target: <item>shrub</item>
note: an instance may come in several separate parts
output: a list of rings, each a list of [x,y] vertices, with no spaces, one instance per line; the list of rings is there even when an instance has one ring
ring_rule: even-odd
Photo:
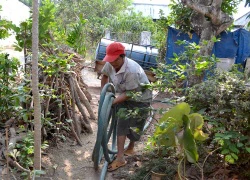
[[[224,155],[225,161],[233,164],[234,163],[240,164],[244,162],[245,163],[250,163],[250,158],[245,157],[249,157],[250,149],[250,106],[250,90],[245,86],[245,82],[235,73],[231,72],[216,72],[214,76],[210,79],[200,84],[198,84],[190,88],[187,98],[187,102],[192,105],[195,110],[202,110],[205,118],[208,122],[211,125],[209,129],[211,132],[211,138],[215,144],[221,148],[221,154]]]

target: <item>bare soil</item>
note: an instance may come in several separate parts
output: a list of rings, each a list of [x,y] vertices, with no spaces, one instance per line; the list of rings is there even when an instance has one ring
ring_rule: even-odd
[[[76,145],[72,140],[67,139],[67,142],[62,142],[56,147],[50,147],[47,155],[43,156],[43,163],[46,168],[47,174],[51,179],[60,180],[65,180],[63,179],[72,180],[85,180],[83,179],[94,180],[99,179],[101,169],[97,171],[93,168],[93,164],[91,158],[92,152],[95,142],[96,138],[97,126],[97,120],[91,120],[91,126],[93,130],[93,134],[81,134],[80,138],[83,146]],[[88,86],[88,91],[91,93],[92,97],[91,105],[97,118],[98,108],[98,102],[100,95],[100,81],[97,77],[96,73],[92,70],[87,68],[88,69],[83,69],[82,73],[84,81]]]
[[[100,179],[102,164],[97,172],[93,167],[93,163],[91,159],[92,151],[96,140],[97,126],[97,120],[92,120],[91,125],[93,129],[94,134],[81,134],[81,139],[83,146],[75,145],[73,141],[69,139],[65,142],[59,143],[57,147],[53,146],[47,152],[47,154],[42,157],[43,166],[47,172],[46,176],[48,179],[59,180],[96,180]],[[126,166],[119,169],[113,172],[107,172],[106,178],[107,180],[126,179],[127,175],[135,172],[134,171],[135,167],[140,167],[142,161],[147,157],[143,157],[144,148],[147,141],[148,135],[152,134],[154,130],[154,125],[155,119],[153,119],[152,123],[142,137],[140,141],[136,145],[136,155],[131,157],[127,158],[128,163]],[[98,103],[100,96],[100,81],[97,77],[97,74],[90,68],[85,68],[82,72],[84,81],[88,86],[88,91],[91,93],[92,97],[91,105],[97,118],[98,108]],[[160,108],[158,107],[168,108],[165,104],[154,103],[154,108]],[[157,119],[157,116],[154,117]]]

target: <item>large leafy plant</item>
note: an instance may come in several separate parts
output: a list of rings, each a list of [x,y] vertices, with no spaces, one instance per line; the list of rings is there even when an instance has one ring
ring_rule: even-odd
[[[168,111],[162,116],[156,129],[151,139],[150,139],[153,144],[159,146],[159,147],[163,146],[168,147],[179,147],[182,151],[189,162],[194,163],[198,162],[198,154],[195,140],[203,141],[207,139],[208,135],[204,134],[202,130],[202,127],[204,123],[203,117],[199,113],[194,113],[190,114],[191,109],[188,104],[183,102],[175,106]]]

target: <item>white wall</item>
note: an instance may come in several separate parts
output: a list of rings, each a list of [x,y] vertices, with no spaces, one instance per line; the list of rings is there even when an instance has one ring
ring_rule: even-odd
[[[159,15],[160,9],[164,12],[165,16],[169,14],[170,13],[170,9],[169,9],[168,5],[164,4],[145,3],[133,3],[133,8],[134,8],[136,12],[143,12],[141,13],[145,16],[149,16],[153,18],[154,19],[159,19]]]
[[[0,15],[1,19],[5,19],[11,21],[12,21],[12,23],[18,26],[23,21],[24,21],[30,17],[30,12],[29,14],[30,9],[22,3],[17,0],[0,0],[0,4],[2,7],[2,11],[0,11]],[[0,40],[0,46],[5,47],[5,46],[10,47],[14,44],[15,40],[15,36],[13,35],[8,38],[4,40]]]
[[[1,19],[5,19],[11,21],[12,21],[12,23],[18,26],[20,25],[20,23],[24,21],[30,17],[30,8],[25,5],[17,0],[0,0],[0,4],[2,7],[2,11],[0,11],[0,15]],[[3,52],[6,53],[10,54],[10,57],[14,57],[18,58],[21,62],[21,64],[24,64],[24,57],[23,52],[14,51],[13,45],[15,42],[16,41],[15,36],[13,33],[11,36],[3,40],[0,40],[0,52],[3,53]]]

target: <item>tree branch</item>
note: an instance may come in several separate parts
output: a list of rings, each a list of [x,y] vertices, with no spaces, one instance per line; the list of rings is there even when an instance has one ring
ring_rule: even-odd
[[[218,0],[214,1],[213,2],[211,6],[206,6],[200,3],[195,3],[191,0],[182,0],[182,3],[186,5],[190,8],[199,13],[202,15],[206,16],[210,18],[213,25],[217,25],[219,26],[222,24],[227,24],[226,26],[222,26],[227,28],[228,27],[227,25],[232,23],[233,22],[233,18],[226,14],[227,13],[222,12],[220,8],[221,6],[222,0]],[[218,28],[221,29],[223,28]]]
[[[74,78],[72,78],[74,81],[75,86],[77,94],[78,94],[81,101],[85,106],[88,111],[89,114],[91,119],[96,119],[95,115],[94,114],[91,106],[88,100],[83,92],[80,88],[80,87],[76,79]]]

